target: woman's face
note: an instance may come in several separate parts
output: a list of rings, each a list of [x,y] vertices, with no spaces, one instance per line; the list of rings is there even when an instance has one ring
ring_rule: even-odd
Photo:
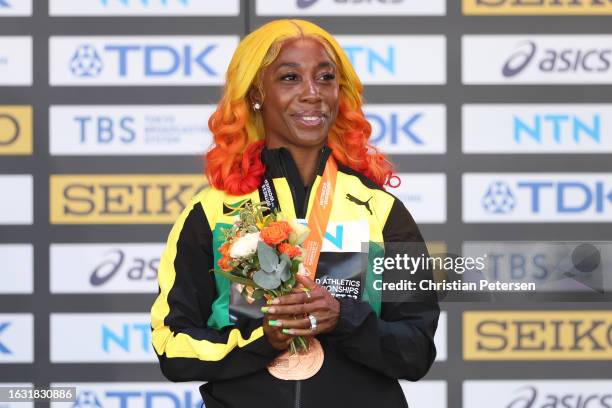
[[[265,98],[262,104],[261,111],[268,145],[274,147],[292,145],[304,147],[321,145],[325,143],[329,130],[335,121],[338,112],[339,98],[339,86],[336,67],[323,46],[317,41],[311,38],[299,38],[285,41],[276,60],[264,70],[262,79]],[[262,103],[255,95],[252,100]]]

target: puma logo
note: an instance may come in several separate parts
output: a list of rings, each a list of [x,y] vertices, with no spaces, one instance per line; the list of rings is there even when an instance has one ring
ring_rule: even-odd
[[[366,207],[365,208],[369,211],[371,215],[373,215],[372,211],[370,207],[369,203],[373,196],[370,197],[367,201],[363,201],[359,199],[348,193],[347,192],[346,197],[346,198],[357,205],[361,205]]]

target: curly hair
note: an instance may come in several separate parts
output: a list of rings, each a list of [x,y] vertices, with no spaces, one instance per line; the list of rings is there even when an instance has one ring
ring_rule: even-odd
[[[257,189],[261,183],[265,172],[265,167],[260,158],[265,136],[263,122],[260,114],[249,109],[248,94],[252,88],[258,89],[263,96],[261,85],[263,70],[273,62],[279,54],[284,41],[298,37],[310,37],[320,42],[336,65],[339,73],[339,109],[337,117],[329,132],[327,142],[338,162],[363,174],[381,186],[390,184],[394,169],[386,156],[368,143],[371,132],[371,126],[362,112],[362,97],[363,87],[347,56],[335,39],[319,26],[304,20],[283,19],[269,22],[245,37],[238,46],[228,67],[223,95],[216,110],[207,122],[214,138],[214,146],[206,155],[206,174],[210,183],[216,188],[233,195],[247,194]]]

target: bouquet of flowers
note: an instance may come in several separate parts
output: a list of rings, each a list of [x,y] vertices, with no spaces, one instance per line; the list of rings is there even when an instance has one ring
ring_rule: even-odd
[[[262,203],[247,202],[240,211],[232,227],[223,231],[225,240],[218,250],[222,256],[218,263],[219,268],[213,271],[239,285],[242,295],[248,303],[264,298],[268,300],[290,293],[296,284],[296,273],[304,273],[302,262],[302,244],[310,234],[308,228],[294,221],[286,220],[280,211],[272,212]],[[295,337],[291,343],[291,352],[295,354],[302,350],[308,350],[308,342],[302,337]]]

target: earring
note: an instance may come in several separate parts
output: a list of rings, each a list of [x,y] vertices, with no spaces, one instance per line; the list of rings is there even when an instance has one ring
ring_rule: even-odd
[[[253,103],[253,110],[258,111],[260,110],[261,106],[259,103],[255,103],[254,105]]]

